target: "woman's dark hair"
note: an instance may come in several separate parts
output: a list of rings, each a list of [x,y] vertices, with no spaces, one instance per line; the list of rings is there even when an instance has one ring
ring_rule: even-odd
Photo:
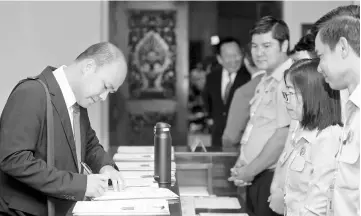
[[[340,91],[331,89],[329,85],[325,80],[322,74],[316,71],[319,63],[319,59],[303,59],[295,62],[284,74],[284,79],[287,86],[286,77],[288,76],[290,81],[295,88],[295,92],[300,92],[303,102],[303,112],[302,119],[299,124],[304,128],[310,130],[318,129],[320,131],[332,125],[338,125],[342,126],[340,95]]]
[[[314,39],[315,39],[313,35],[311,34],[306,34],[301,38],[295,46],[293,50],[290,53],[291,55],[297,52],[302,51],[307,51],[311,58],[316,58],[315,47],[315,43]]]

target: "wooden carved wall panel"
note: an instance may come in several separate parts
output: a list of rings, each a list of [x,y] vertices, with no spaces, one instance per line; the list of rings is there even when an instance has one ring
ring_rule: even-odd
[[[175,87],[176,77],[175,73],[176,55],[176,48],[175,19],[176,11],[130,10],[129,13],[129,50],[129,85],[130,99],[146,99],[161,98],[170,99],[175,97]]]

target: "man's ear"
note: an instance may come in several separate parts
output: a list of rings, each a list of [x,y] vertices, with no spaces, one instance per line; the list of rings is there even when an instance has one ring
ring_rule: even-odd
[[[91,59],[84,59],[82,62],[82,66],[81,64],[82,70],[82,74],[83,76],[87,76],[91,74],[95,73],[96,69],[96,64],[95,60]]]
[[[349,55],[352,50],[351,46],[350,45],[345,37],[340,37],[340,38],[336,45],[335,50],[336,52],[340,53],[342,58],[344,59]]]
[[[281,51],[286,53],[288,49],[289,45],[289,41],[287,40],[286,40],[282,43],[281,47]]]

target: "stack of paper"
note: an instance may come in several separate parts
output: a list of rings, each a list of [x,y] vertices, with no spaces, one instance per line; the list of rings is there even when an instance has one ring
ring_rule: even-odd
[[[116,192],[109,190],[102,195],[102,196],[92,199],[96,201],[107,200],[119,200],[138,199],[168,199],[166,200],[173,199],[178,199],[179,196],[168,189],[164,188],[146,187],[128,187],[122,191]]]
[[[157,199],[155,200],[123,200],[101,201],[81,201],[77,202],[73,210],[73,216],[106,216],[111,215],[115,216],[124,215],[170,215],[168,204],[167,200]]]
[[[131,171],[127,170],[129,171],[121,171],[121,173],[124,179],[128,180],[129,179],[141,179],[139,178],[145,179],[149,179],[154,180],[154,171]],[[172,172],[171,175],[171,180],[174,181],[176,180],[175,176],[175,172]]]
[[[199,216],[248,216],[248,214],[246,213],[200,213]]]
[[[154,146],[119,146],[117,150],[118,153],[138,154],[154,154]],[[174,153],[174,148],[172,145],[171,152],[173,155]]]
[[[115,162],[126,161],[154,161],[154,154],[152,153],[142,153],[138,154],[120,153],[116,153],[115,155],[114,153],[113,159]],[[174,154],[171,155],[171,160],[174,161]]]
[[[195,208],[212,209],[240,209],[241,207],[237,198],[233,197],[197,197],[193,200],[195,200]]]
[[[124,179],[126,188],[127,187],[158,187],[158,183],[153,179],[149,178],[137,178],[139,179],[133,178],[135,179]]]
[[[120,171],[125,170],[131,170],[136,171],[134,170],[150,171],[154,170],[154,162],[116,162],[116,164]],[[176,169],[176,165],[175,162],[171,162],[171,171],[173,171],[173,173]]]

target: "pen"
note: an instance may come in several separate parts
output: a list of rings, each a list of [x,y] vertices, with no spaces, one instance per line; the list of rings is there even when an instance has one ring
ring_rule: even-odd
[[[86,163],[82,162],[80,162],[80,163],[84,169],[87,173],[89,176],[89,174],[93,174],[92,170],[91,169]]]
[[[86,163],[82,162],[80,162],[81,166],[83,167],[86,172],[87,175],[93,174],[92,170],[91,169]],[[112,183],[110,179],[108,179],[108,185],[111,186],[112,186]]]

